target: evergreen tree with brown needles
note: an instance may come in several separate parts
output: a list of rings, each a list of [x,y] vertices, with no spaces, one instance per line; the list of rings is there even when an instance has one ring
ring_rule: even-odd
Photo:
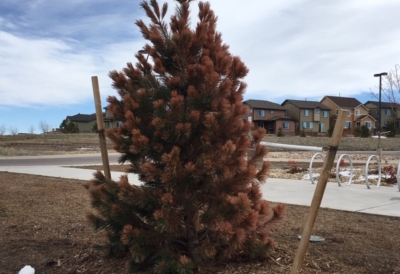
[[[117,182],[105,178],[100,171],[87,185],[94,210],[88,215],[95,228],[106,232],[107,242],[105,246],[111,254],[126,253],[132,270],[152,266],[154,273],[191,273],[207,262],[243,258],[257,259],[266,257],[276,243],[269,235],[283,216],[284,210],[282,204],[272,208],[262,197],[259,185],[267,179],[268,163],[258,164],[268,152],[259,143],[265,135],[264,129],[252,130],[252,125],[245,118],[249,111],[242,103],[246,85],[242,80],[249,70],[238,57],[232,56],[216,28],[217,18],[208,3],[199,2],[199,21],[194,29],[190,29],[190,0],[177,0],[177,8],[168,25],[164,20],[167,10],[167,3],[160,8],[156,0],[140,3],[152,23],[146,25],[141,19],[136,22],[148,44],[136,56],[138,61],[135,67],[129,62],[123,72],[111,71],[110,76],[120,98],[108,97],[109,107],[115,117],[125,117],[122,127],[107,130],[107,137],[113,141],[115,150],[121,153],[120,163],[129,162],[131,172],[138,174],[142,185],[131,185],[124,176]],[[247,157],[251,144],[256,149],[252,157]]]

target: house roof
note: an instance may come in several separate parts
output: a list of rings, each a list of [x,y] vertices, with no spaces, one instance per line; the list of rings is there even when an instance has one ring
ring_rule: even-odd
[[[360,121],[364,120],[364,119],[369,117],[370,118],[375,121],[377,121],[373,116],[369,115],[362,115],[355,121]]]
[[[362,103],[356,99],[352,97],[348,97],[332,96],[326,96],[323,98],[328,98],[338,106],[341,108],[354,108],[360,105],[362,105]]]
[[[312,109],[319,108],[325,110],[330,110],[330,108],[317,101],[313,101],[297,100],[287,99],[282,103],[282,107],[285,103],[290,103],[301,109]]]
[[[264,100],[252,100],[252,99],[242,102],[248,105],[252,108],[261,109],[267,109],[282,110],[286,110],[286,108],[285,108],[280,105],[276,103]]]
[[[276,116],[269,119],[267,121],[285,120],[297,121],[298,120],[294,118],[289,116],[283,115],[281,116]]]
[[[358,117],[355,121],[361,121],[368,117],[375,121],[377,120],[372,116],[370,115],[362,115]],[[336,120],[338,116],[337,114],[331,114],[330,117],[331,119],[335,119]]]
[[[78,114],[71,116],[67,116],[67,118],[66,119],[73,122],[87,122],[96,121],[96,114],[82,114],[78,113]]]
[[[387,102],[381,102],[381,108],[388,108],[397,107],[395,106],[399,107],[399,105],[395,103]],[[368,101],[363,105],[370,104],[371,104],[377,107],[379,107],[379,101]]]

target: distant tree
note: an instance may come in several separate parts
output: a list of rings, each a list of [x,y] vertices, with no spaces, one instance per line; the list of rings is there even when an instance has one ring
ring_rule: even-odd
[[[98,132],[98,128],[97,123],[96,121],[93,125],[92,130],[94,132]]]
[[[10,134],[14,136],[18,134],[19,131],[17,127],[10,126],[9,129]]]
[[[394,68],[388,72],[388,76],[382,76],[382,96],[381,101],[389,102],[392,110],[395,115],[400,118],[400,65],[396,64]],[[379,92],[371,91],[375,98],[378,99],[379,97]]]
[[[281,127],[278,128],[277,136],[279,137],[283,137],[284,136],[283,131]]]
[[[385,126],[385,130],[389,132],[385,135],[387,136],[390,137],[395,137],[396,133],[396,129],[394,121],[389,121]]]
[[[44,133],[48,133],[50,131],[50,127],[48,123],[42,120],[39,123],[39,127],[43,134]]]
[[[358,126],[354,129],[354,136],[356,137],[360,137],[361,135],[361,128],[362,127]]]
[[[0,136],[2,136],[6,133],[7,129],[6,125],[2,124],[0,126]]]
[[[371,133],[369,128],[365,125],[362,125],[360,128],[360,136],[363,138],[369,137]]]
[[[79,128],[77,124],[71,121],[67,121],[65,118],[60,125],[59,127],[61,132],[66,133],[79,133]]]
[[[134,67],[130,62],[122,72],[113,71],[109,74],[121,98],[108,97],[109,108],[115,117],[124,117],[123,126],[107,130],[107,137],[114,143],[114,147],[121,155],[120,162],[130,162],[131,171],[137,174],[142,186],[131,185],[126,177],[121,177],[118,182],[105,178],[101,172],[97,172],[94,179],[87,185],[94,210],[87,216],[95,228],[105,230],[107,239],[105,246],[112,254],[126,251],[130,265],[134,269],[153,267],[153,273],[193,273],[202,265],[230,260],[267,258],[274,245],[270,232],[284,215],[283,204],[271,208],[267,201],[263,200],[260,187],[268,175],[268,163],[262,161],[268,150],[259,143],[265,137],[265,129],[252,130],[253,141],[248,137],[252,124],[245,119],[250,110],[241,103],[246,85],[242,80],[249,70],[238,57],[232,56],[216,29],[217,18],[208,3],[199,2],[199,22],[194,30],[190,29],[189,6],[192,0],[180,0],[169,24],[163,20],[167,10],[166,4],[160,9],[156,0],[140,3],[152,23],[148,27],[140,20],[136,22],[148,43],[145,47],[146,55],[140,52],[136,56],[138,63]],[[255,154],[248,158],[249,147],[254,140]]]
[[[30,134],[34,134],[35,130],[35,128],[32,124],[29,128],[29,132]]]

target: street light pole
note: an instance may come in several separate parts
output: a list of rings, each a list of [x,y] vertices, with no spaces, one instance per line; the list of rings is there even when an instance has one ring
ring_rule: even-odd
[[[378,109],[379,113],[378,122],[378,148],[377,148],[379,155],[379,162],[381,162],[382,149],[381,146],[381,129],[382,131],[381,123],[381,119],[382,115],[381,110],[381,99],[382,81],[382,76],[387,76],[388,73],[386,72],[381,72],[383,73],[375,74],[374,73],[374,77],[379,77],[379,102]]]

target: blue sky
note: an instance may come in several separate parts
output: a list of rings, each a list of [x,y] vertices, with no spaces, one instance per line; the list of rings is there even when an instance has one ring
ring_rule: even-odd
[[[246,5],[241,0],[210,0],[211,6],[219,18],[218,29],[223,35],[224,42],[229,45],[232,53],[241,57],[250,70],[245,80],[248,85],[245,99],[262,99],[280,103],[287,99],[319,100],[325,95],[357,97],[362,103],[368,100],[374,100],[369,90],[377,91],[378,81],[373,74],[392,70],[399,62],[400,26],[400,0],[344,0],[328,1],[306,0],[275,1],[253,0]],[[63,1],[41,0],[1,0],[0,8],[0,125],[17,128],[19,132],[27,132],[32,125],[39,134],[39,122],[44,121],[55,129],[67,115],[95,113],[91,83],[91,76],[96,75],[99,79],[103,106],[108,95],[116,95],[107,73],[112,70],[121,70],[127,62],[135,62],[134,54],[146,44],[134,22],[138,19],[147,20],[139,5],[140,1],[76,0]],[[196,0],[192,6],[192,24],[196,23],[197,5]],[[170,13],[175,9],[175,1],[168,0]]]

